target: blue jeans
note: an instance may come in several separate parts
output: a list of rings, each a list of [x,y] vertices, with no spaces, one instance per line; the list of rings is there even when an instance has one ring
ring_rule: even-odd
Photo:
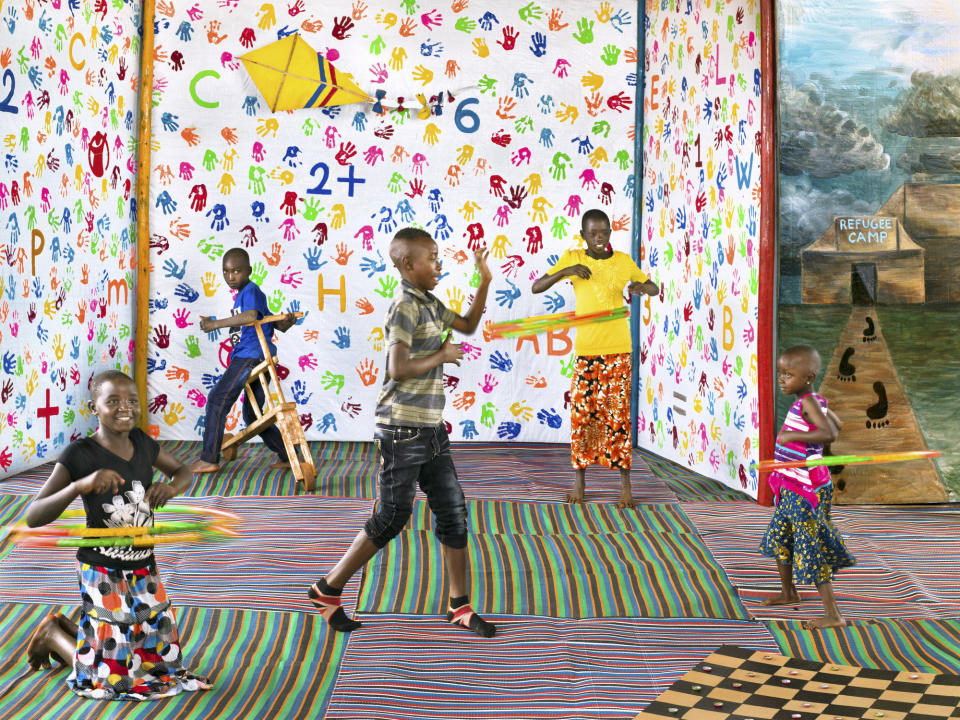
[[[380,453],[379,500],[374,515],[365,523],[364,532],[378,548],[382,548],[405,527],[411,513],[417,485],[424,491],[435,518],[435,532],[441,544],[456,549],[466,548],[467,542],[466,511],[465,500],[450,453],[450,441],[443,423],[433,427],[416,427],[376,425],[375,442]]]
[[[232,358],[222,377],[211,390],[207,398],[203,439],[203,447],[200,457],[203,461],[216,464],[219,462],[226,418],[238,395],[243,392],[243,420],[248,425],[252,424],[257,417],[249,398],[243,390],[251,371],[262,360],[255,358]],[[287,461],[288,457],[280,432],[274,424],[259,433],[268,448],[277,454],[281,461]],[[264,399],[262,386],[259,380],[253,387],[257,403],[262,409]]]

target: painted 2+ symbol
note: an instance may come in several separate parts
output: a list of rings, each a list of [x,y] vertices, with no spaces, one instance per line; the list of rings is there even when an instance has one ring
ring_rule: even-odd
[[[328,195],[332,195],[332,190],[324,188],[329,178],[329,166],[323,162],[318,162],[310,169],[310,175],[314,177],[319,168],[322,173],[319,183],[314,187],[307,190],[307,194]],[[337,177],[336,181],[348,184],[348,197],[354,197],[355,193],[355,185],[366,183],[365,179],[361,178],[355,176],[355,168],[351,164],[348,168],[348,177]]]

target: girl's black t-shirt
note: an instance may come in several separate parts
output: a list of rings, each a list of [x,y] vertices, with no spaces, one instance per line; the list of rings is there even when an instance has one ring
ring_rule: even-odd
[[[74,442],[64,450],[58,462],[65,467],[74,482],[101,469],[114,470],[125,480],[117,493],[92,493],[81,496],[89,528],[109,528],[154,525],[154,515],[145,499],[146,492],[152,483],[153,467],[160,450],[159,444],[144,432],[136,428],[128,434],[135,450],[130,460],[125,460],[103,447],[92,437],[83,438]],[[152,547],[119,546],[115,547],[81,547],[77,553],[77,560],[83,563],[115,569],[130,570],[151,566],[154,562]]]

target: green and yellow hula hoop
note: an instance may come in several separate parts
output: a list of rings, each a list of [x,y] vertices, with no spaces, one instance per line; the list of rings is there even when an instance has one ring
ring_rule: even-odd
[[[14,541],[20,544],[65,547],[89,547],[152,546],[162,544],[220,541],[238,535],[233,528],[241,519],[236,514],[208,507],[189,505],[176,505],[157,509],[154,513],[166,513],[180,515],[199,515],[203,518],[195,521],[180,521],[156,523],[152,526],[139,526],[104,528],[90,528],[83,525],[50,525],[34,528],[19,524],[6,528]],[[84,510],[66,510],[58,519],[84,517]]]

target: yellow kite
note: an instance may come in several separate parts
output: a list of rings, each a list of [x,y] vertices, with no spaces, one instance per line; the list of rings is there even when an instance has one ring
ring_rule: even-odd
[[[350,74],[341,73],[296,33],[243,55],[239,58],[268,105],[272,111],[286,110],[375,101],[354,83]]]

